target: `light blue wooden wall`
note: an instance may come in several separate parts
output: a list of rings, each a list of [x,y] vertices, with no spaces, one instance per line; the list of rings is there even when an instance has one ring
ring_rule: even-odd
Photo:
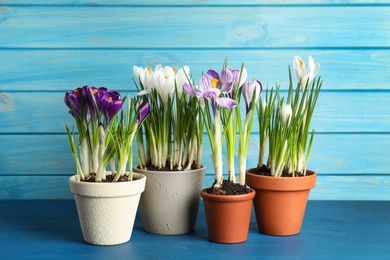
[[[230,67],[239,67],[244,60],[250,76],[254,74],[266,85],[278,82],[285,88],[288,80],[287,69],[295,54],[305,58],[310,54],[322,65],[321,72],[324,83],[312,124],[317,133],[309,167],[319,172],[317,187],[311,192],[311,199],[328,200],[390,200],[390,1],[307,1],[203,0],[130,1],[120,0],[105,1],[37,0],[1,0],[0,8],[0,199],[72,198],[68,186],[68,177],[75,171],[65,131],[65,125],[73,123],[63,102],[64,92],[84,85],[104,86],[126,93],[136,94],[132,79],[132,65],[144,66],[162,64],[178,67],[189,64],[196,79],[204,71],[210,68],[220,69],[224,58],[228,57]],[[255,166],[258,152],[258,135],[256,126],[253,133],[248,158],[248,166]],[[213,175],[209,147],[205,144],[204,161],[208,169],[204,187],[212,184]]]

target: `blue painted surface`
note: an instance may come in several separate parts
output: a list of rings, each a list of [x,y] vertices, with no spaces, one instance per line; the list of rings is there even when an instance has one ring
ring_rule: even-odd
[[[75,170],[66,138],[65,125],[73,123],[63,102],[63,92],[86,84],[107,87],[126,93],[136,94],[132,80],[132,65],[146,66],[160,63],[176,67],[189,65],[196,79],[209,68],[220,69],[224,58],[228,57],[230,67],[239,67],[244,61],[250,76],[254,75],[266,85],[282,84],[282,89],[286,89],[288,77],[287,68],[295,54],[306,58],[310,53],[321,65],[321,73],[324,83],[312,124],[317,133],[309,166],[318,172],[317,187],[312,191],[311,200],[390,200],[390,108],[389,104],[390,86],[390,4],[386,1],[288,1],[221,1],[217,0],[203,1],[132,1],[116,0],[111,1],[19,0],[0,2],[0,199],[68,199],[72,197],[69,191],[67,179]],[[248,153],[248,167],[256,166],[258,146],[258,128],[255,124]],[[212,184],[213,175],[209,149],[206,141],[203,162],[208,168],[204,186]]]
[[[345,201],[309,201],[306,211],[305,219],[300,234],[288,237],[276,237],[259,234],[253,213],[251,219],[248,239],[245,243],[229,245],[209,242],[203,206],[201,202],[196,226],[193,233],[183,235],[167,236],[151,234],[143,231],[141,218],[137,216],[132,236],[130,241],[124,244],[116,246],[94,246],[86,244],[83,239],[79,223],[75,204],[73,200],[63,200],[39,201],[0,201],[0,259],[169,259],[264,259],[389,259],[390,253],[389,241],[390,233],[390,226],[387,219],[390,214],[390,201],[379,202]]]

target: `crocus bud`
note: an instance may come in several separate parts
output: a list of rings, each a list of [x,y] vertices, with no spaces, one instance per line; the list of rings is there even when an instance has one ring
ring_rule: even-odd
[[[290,104],[283,104],[282,106],[281,117],[283,126],[289,126],[289,125],[291,121],[292,112],[292,108]]]
[[[267,104],[266,100],[263,98],[262,97],[260,102],[261,102],[262,113],[264,113],[266,108]]]
[[[138,124],[141,124],[148,114],[149,114],[150,110],[150,106],[148,102],[144,102],[139,106],[138,110],[139,108],[139,113],[137,121]]]
[[[82,88],[78,88],[73,91],[66,92],[64,99],[64,101],[68,108],[70,109],[69,112],[73,117],[78,116],[79,118],[80,114],[80,101]]]
[[[262,91],[262,86],[260,82],[261,81],[253,81],[251,82],[245,82],[242,87],[242,94],[244,98],[246,105],[246,111],[247,115],[248,113],[252,108],[253,106],[252,102],[254,94],[255,95],[254,100],[255,104],[259,98]]]

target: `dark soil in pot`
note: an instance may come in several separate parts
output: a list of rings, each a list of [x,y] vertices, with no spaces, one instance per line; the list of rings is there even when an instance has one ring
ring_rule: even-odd
[[[227,180],[223,180],[222,186],[221,188],[217,187],[214,187],[215,183],[215,181],[212,187],[204,189],[205,192],[209,194],[222,195],[232,195],[245,194],[250,193],[250,189],[247,186],[238,184],[239,183],[234,183],[231,181]]]
[[[95,182],[96,175],[97,174],[93,173],[91,174],[83,180],[80,181],[87,182]],[[113,182],[114,178],[114,176],[112,175],[106,175],[106,179],[105,179],[100,182]],[[124,175],[122,176],[121,176],[117,182],[125,182],[129,181],[128,178],[128,176]],[[137,180],[137,178],[135,177],[133,177],[133,180]]]
[[[268,176],[272,177],[270,170],[270,168],[263,164],[261,167],[252,168],[247,171],[250,172],[250,173],[259,175]],[[279,177],[299,177],[308,176],[314,174],[314,173],[307,171],[307,174],[305,175],[302,173],[295,172],[295,176],[292,176],[292,173],[285,172],[281,173],[283,174]]]

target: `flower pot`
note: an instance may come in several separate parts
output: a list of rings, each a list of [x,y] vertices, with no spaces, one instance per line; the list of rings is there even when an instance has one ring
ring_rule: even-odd
[[[251,188],[251,193],[236,195],[218,195],[206,193],[203,189],[200,194],[203,199],[204,203],[208,233],[208,237],[210,241],[229,244],[246,242],[248,236],[252,206],[252,202],[256,192]]]
[[[74,195],[81,227],[84,239],[88,243],[98,245],[113,245],[125,243],[130,240],[141,193],[143,192],[145,187],[146,177],[140,174],[133,174],[136,180],[125,182],[101,183],[76,181],[75,176],[70,177],[69,182],[71,191]]]
[[[248,170],[246,174],[246,184],[256,191],[256,195],[253,201],[258,228],[261,233],[278,236],[286,236],[298,234],[301,228],[310,191],[315,186],[316,180],[316,173],[307,169],[307,176],[301,177],[272,177],[253,174]]]
[[[153,171],[141,170],[135,167],[134,171],[144,174],[147,178],[145,192],[142,194],[140,202],[140,212],[144,230],[150,233],[168,235],[185,234],[193,231],[195,226],[198,213],[200,198],[199,193],[202,188],[206,169],[207,168],[203,167],[199,169],[186,171]]]

